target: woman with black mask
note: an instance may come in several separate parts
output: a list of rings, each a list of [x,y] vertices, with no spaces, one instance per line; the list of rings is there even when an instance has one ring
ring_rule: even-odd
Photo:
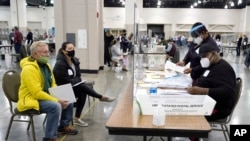
[[[74,122],[75,125],[84,126],[88,126],[88,123],[85,122],[80,119],[81,113],[86,101],[86,95],[89,95],[93,97],[97,98],[101,101],[106,102],[111,102],[115,100],[115,98],[101,95],[95,91],[95,90],[84,83],[80,83],[82,82],[80,68],[80,64],[79,59],[75,57],[75,51],[73,43],[69,42],[64,42],[58,52],[58,53],[55,65],[53,71],[56,81],[57,85],[61,85],[65,84],[70,83],[72,84],[75,95],[77,99],[76,106],[76,111],[75,115]]]

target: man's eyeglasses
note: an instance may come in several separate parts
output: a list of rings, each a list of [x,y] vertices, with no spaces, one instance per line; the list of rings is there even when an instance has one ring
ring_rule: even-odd
[[[46,55],[50,55],[50,51],[38,51],[38,52]]]

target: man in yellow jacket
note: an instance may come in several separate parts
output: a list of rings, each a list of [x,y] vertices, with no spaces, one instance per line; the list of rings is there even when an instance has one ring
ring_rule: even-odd
[[[77,135],[78,131],[69,126],[73,116],[73,104],[67,101],[62,99],[58,99],[50,95],[48,89],[51,87],[55,87],[56,83],[50,66],[48,63],[49,55],[49,50],[47,44],[42,42],[34,42],[31,46],[30,51],[31,49],[31,56],[25,58],[21,60],[20,65],[22,69],[21,74],[21,84],[19,90],[19,98],[17,108],[20,111],[24,111],[29,109],[33,109],[38,111],[42,113],[47,113],[47,120],[45,132],[45,136],[42,141],[57,141],[57,134],[60,133],[64,134]]]

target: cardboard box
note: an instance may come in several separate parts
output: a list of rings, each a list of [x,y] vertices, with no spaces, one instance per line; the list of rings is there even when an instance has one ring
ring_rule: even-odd
[[[164,95],[155,95],[141,94],[137,94],[136,99],[138,105],[141,111],[142,115],[153,115],[154,108],[160,105],[161,108],[164,108],[166,115],[211,115],[212,112],[216,103],[216,101],[209,96],[207,95],[192,95],[188,94]]]

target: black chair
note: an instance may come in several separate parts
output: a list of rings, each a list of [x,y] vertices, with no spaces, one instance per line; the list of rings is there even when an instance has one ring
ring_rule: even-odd
[[[36,141],[34,124],[33,117],[33,116],[38,115],[40,115],[40,112],[36,110],[28,110],[21,112],[18,111],[16,107],[13,106],[16,104],[13,104],[18,102],[18,92],[20,85],[20,75],[17,71],[13,70],[9,70],[3,75],[2,86],[5,95],[7,98],[9,103],[11,116],[5,138],[6,141],[8,138],[9,134],[13,121],[26,122],[28,122],[28,126],[27,129],[28,131],[31,125],[33,137],[33,141]],[[16,116],[28,116],[29,118],[29,120],[25,120],[15,119]]]
[[[230,134],[229,130],[227,126],[228,123],[230,123],[235,107],[236,107],[241,95],[242,87],[242,79],[238,77],[236,80],[235,97],[235,103],[233,105],[231,112],[226,118],[217,120],[215,121],[211,121],[209,122],[212,127],[212,130],[217,131],[223,131],[224,136],[226,140],[226,141],[230,140]],[[221,127],[219,128],[214,128],[218,126],[215,125],[219,125]]]

